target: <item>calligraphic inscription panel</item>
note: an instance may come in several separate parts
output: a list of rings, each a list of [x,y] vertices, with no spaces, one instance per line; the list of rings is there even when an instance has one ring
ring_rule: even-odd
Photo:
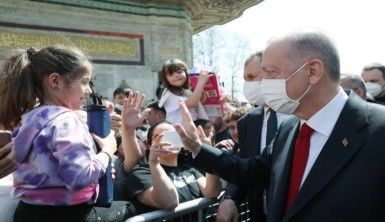
[[[143,35],[114,32],[110,32],[93,30],[83,30],[44,26],[0,22],[0,53],[11,49],[20,48],[27,48],[32,47],[41,48],[57,44],[73,46],[80,48],[90,56],[93,62],[103,64],[141,65],[144,65],[144,50]]]

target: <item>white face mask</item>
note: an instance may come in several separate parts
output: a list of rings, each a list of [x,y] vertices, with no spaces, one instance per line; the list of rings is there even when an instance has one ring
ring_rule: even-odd
[[[306,62],[290,76],[286,79],[262,79],[261,86],[262,96],[268,106],[274,110],[279,113],[288,114],[292,114],[296,110],[300,103],[299,102],[307,93],[310,90],[311,84],[308,88],[300,97],[296,100],[291,99],[287,94],[286,86],[286,82],[292,78],[296,74],[308,63]]]
[[[261,106],[265,103],[261,94],[261,81],[246,81],[244,82],[243,91],[244,95],[248,101],[252,104]]]
[[[366,82],[365,85],[367,91],[374,97],[378,96],[382,91],[382,89],[381,85],[377,84],[378,83]]]

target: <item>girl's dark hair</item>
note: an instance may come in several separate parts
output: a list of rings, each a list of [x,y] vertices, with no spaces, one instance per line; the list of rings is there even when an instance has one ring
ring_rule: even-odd
[[[36,104],[38,99],[40,103],[44,103],[43,79],[53,73],[58,73],[63,77],[67,85],[69,86],[86,71],[86,63],[89,63],[87,56],[77,48],[70,47],[59,45],[48,47],[39,50],[34,48],[13,50],[7,53],[2,57],[0,67],[0,122],[7,129],[12,129],[18,124],[23,114],[33,108]]]
[[[166,62],[162,67],[161,71],[159,71],[159,76],[162,85],[173,93],[177,95],[183,95],[183,89],[190,89],[190,80],[188,76],[187,75],[187,70],[188,68],[186,64],[182,61],[178,59],[173,59],[166,61]],[[186,82],[180,87],[176,87],[171,85],[167,80],[166,76],[178,71],[179,70],[184,70],[186,74]]]

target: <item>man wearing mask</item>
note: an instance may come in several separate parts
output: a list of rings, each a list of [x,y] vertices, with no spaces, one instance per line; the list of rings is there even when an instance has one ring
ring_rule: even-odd
[[[385,104],[385,66],[381,64],[377,63],[373,63],[364,67],[362,72],[361,75],[365,82],[366,88],[369,93],[374,97],[376,103]]]
[[[243,189],[251,190],[257,187],[269,187],[267,202],[267,221],[272,222],[283,221],[287,222],[360,221],[385,221],[385,167],[385,141],[382,137],[385,133],[385,107],[366,102],[350,91],[346,92],[339,86],[340,66],[338,53],[332,41],[324,34],[312,32],[291,34],[271,40],[262,56],[261,66],[267,77],[261,81],[261,92],[266,104],[277,112],[296,115],[283,122],[270,146],[259,156],[247,159],[243,159],[202,144],[197,136],[196,129],[192,126],[187,107],[181,102],[184,124],[175,126],[185,146],[193,152],[195,166],[242,186]]]
[[[239,120],[237,126],[239,138],[239,151],[237,154],[242,158],[247,158],[261,155],[266,146],[271,142],[279,126],[288,115],[277,113],[265,105],[261,92],[261,82],[263,75],[263,71],[261,68],[262,50],[249,56],[246,60],[244,66],[244,85],[243,90],[245,98],[252,104],[258,106],[249,112]],[[264,204],[264,189],[254,189],[248,193],[242,186],[237,186],[233,184],[229,183],[226,188],[225,193],[219,207],[217,215],[217,221],[237,221],[238,215],[236,204],[244,200],[246,195],[248,195],[247,201],[250,212],[249,215],[251,221],[265,221]]]
[[[350,74],[341,74],[340,79],[340,86],[345,90],[351,89],[353,91],[365,101],[374,102],[374,101],[373,97],[369,94],[367,92],[366,88],[365,83],[362,77],[358,75]]]

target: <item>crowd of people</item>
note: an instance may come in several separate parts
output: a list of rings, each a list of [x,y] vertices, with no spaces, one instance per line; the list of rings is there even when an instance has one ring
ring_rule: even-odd
[[[89,132],[85,104],[92,91],[90,86],[93,70],[92,62],[78,49],[60,45],[39,49],[32,48],[12,50],[2,57],[0,67],[0,100],[3,105],[0,109],[0,178],[11,178],[14,186],[8,196],[18,200],[12,216],[3,216],[4,220],[17,221],[123,221],[132,216],[158,209],[172,210],[181,203],[201,197],[217,198],[223,190],[215,221],[239,221],[238,203],[247,200],[252,221],[385,221],[384,143],[381,137],[385,132],[385,66],[376,62],[362,68],[361,75],[341,74],[337,49],[329,38],[321,33],[308,32],[290,34],[272,39],[264,50],[252,54],[245,60],[243,76],[244,80],[243,92],[248,104],[237,107],[227,108],[223,115],[210,115],[201,102],[205,95],[204,87],[211,74],[203,69],[200,73],[195,87],[192,91],[187,65],[179,59],[168,60],[159,70],[160,83],[158,99],[144,106],[145,96],[127,87],[117,87],[111,101],[106,97],[102,99],[110,114],[110,133],[104,139]],[[110,207],[98,206],[97,201],[100,192],[99,179],[107,173],[110,162],[114,162],[114,197]],[[219,100],[220,105],[230,107],[230,99],[224,92]]]

